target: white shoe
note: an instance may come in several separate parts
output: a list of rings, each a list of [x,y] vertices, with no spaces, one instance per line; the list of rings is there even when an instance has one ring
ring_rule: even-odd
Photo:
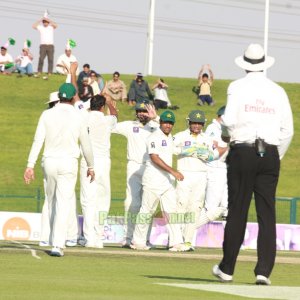
[[[48,76],[44,76],[42,77],[44,80],[48,80]]]
[[[46,247],[50,246],[49,242],[47,241],[40,241],[39,244],[40,247]]]
[[[146,251],[151,249],[152,248],[146,245],[130,244],[130,248],[134,250],[144,250]]]
[[[66,242],[66,246],[69,247],[73,247],[77,246],[77,240],[75,239],[71,240],[67,240]]]
[[[169,248],[169,251],[174,252],[183,252],[190,251],[190,247],[185,244],[186,243],[182,243],[180,244],[174,245],[173,247]]]
[[[185,251],[191,251],[189,252],[194,251],[195,251],[195,249],[191,243],[189,242],[185,242],[185,244],[188,248],[189,249]]]
[[[256,285],[271,285],[271,281],[266,277],[262,275],[257,275],[256,278]]]
[[[50,253],[51,256],[60,257],[64,256],[64,253],[62,249],[58,247],[53,247]]]
[[[215,265],[212,270],[212,274],[216,277],[222,282],[231,282],[233,280],[233,276],[226,274],[220,270],[220,269],[218,265]]]

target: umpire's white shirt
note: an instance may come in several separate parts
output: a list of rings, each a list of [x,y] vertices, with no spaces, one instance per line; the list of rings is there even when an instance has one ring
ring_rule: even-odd
[[[162,129],[158,129],[148,137],[147,144],[147,153],[146,168],[143,177],[142,181],[143,185],[152,190],[161,194],[167,190],[172,186],[174,181],[174,177],[169,173],[163,170],[151,161],[150,154],[157,154],[161,160],[162,160],[168,165],[172,167],[172,159],[174,146],[173,143],[173,138],[171,134],[167,136],[160,130]]]
[[[155,131],[159,126],[157,122],[151,121],[145,125],[138,121],[126,121],[117,123],[113,133],[121,134],[127,138],[127,161],[133,161],[137,163],[141,164],[145,163],[146,159],[147,147],[147,139],[151,133]]]
[[[246,76],[231,83],[228,88],[227,103],[225,113],[222,117],[223,123],[227,129],[231,141],[253,143],[257,137],[263,138],[268,144],[277,145],[280,157],[283,157],[291,141],[293,134],[293,121],[291,109],[287,95],[283,88],[267,78],[262,72],[249,72]]]
[[[54,107],[43,112],[39,120],[35,135],[33,144],[29,155],[27,167],[34,167],[43,144],[45,142],[43,158],[78,158],[80,154],[78,142],[79,139],[85,158],[86,158],[88,167],[93,167],[93,155],[86,124],[80,113],[70,104],[61,103]]]

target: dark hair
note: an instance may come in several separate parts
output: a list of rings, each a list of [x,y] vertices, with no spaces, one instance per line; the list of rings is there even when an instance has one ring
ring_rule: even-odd
[[[73,97],[70,99],[63,97],[62,98],[59,92],[58,96],[60,100],[61,103],[66,102],[71,102],[73,99]]]
[[[161,77],[160,80],[160,81],[164,83],[164,81]]]
[[[1,46],[1,50],[6,50],[8,49],[3,46]]]
[[[115,75],[120,76],[120,73],[117,71],[116,70],[113,74],[115,77]]]
[[[106,98],[104,96],[100,95],[96,95],[92,97],[90,101],[90,107],[91,111],[100,111],[98,110],[104,106],[106,102]]]
[[[205,73],[202,75],[202,79],[204,77],[208,78],[209,77],[207,73]]]
[[[90,68],[90,65],[86,63],[86,64],[83,65],[83,68]]]
[[[90,73],[90,77],[91,75],[95,75],[95,77],[101,76],[100,77],[102,76],[98,74],[94,71],[91,71]]]

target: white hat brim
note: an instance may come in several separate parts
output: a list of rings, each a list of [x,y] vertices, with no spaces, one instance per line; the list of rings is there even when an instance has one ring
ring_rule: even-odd
[[[252,71],[262,71],[269,68],[270,67],[274,64],[275,60],[273,57],[269,56],[266,57],[264,62],[256,64],[252,64],[244,60],[244,56],[240,56],[235,59],[235,61],[236,65],[245,70]]]

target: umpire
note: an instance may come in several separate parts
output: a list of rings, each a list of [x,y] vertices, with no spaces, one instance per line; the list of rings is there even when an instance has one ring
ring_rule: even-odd
[[[250,44],[243,55],[235,59],[235,63],[248,73],[245,77],[231,83],[228,88],[226,110],[223,116],[223,135],[230,138],[230,150],[227,158],[228,170],[228,216],[224,234],[223,249],[223,258],[220,264],[215,266],[212,271],[214,276],[224,282],[232,281],[235,266],[240,247],[244,239],[248,213],[253,192],[254,194],[258,224],[257,251],[258,260],[254,271],[256,278],[256,284],[271,285],[269,278],[274,265],[276,253],[276,234],[275,195],[279,176],[280,162],[288,148],[293,135],[293,119],[288,97],[283,89],[275,83],[265,77],[263,71],[273,65],[275,59],[265,55],[262,47],[258,44]]]

